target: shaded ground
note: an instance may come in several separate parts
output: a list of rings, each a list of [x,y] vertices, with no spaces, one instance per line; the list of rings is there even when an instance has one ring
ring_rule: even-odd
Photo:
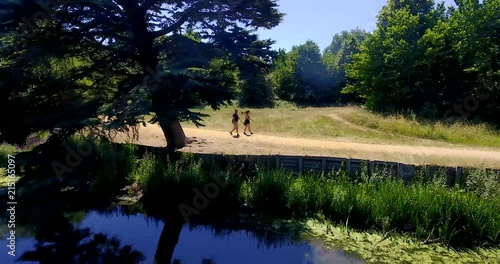
[[[200,153],[248,154],[272,155],[276,154],[291,155],[328,156],[400,162],[411,164],[423,164],[447,166],[466,166],[477,167],[483,165],[490,168],[500,168],[500,151],[478,148],[450,147],[373,144],[328,140],[318,140],[288,137],[281,137],[277,135],[260,135],[257,130],[253,136],[244,136],[240,130],[240,138],[233,137],[227,132],[217,131],[200,128],[184,127],[185,134],[194,141],[181,151]],[[138,144],[162,147],[167,144],[159,126],[149,124],[140,128]],[[124,139],[116,139],[121,143]]]

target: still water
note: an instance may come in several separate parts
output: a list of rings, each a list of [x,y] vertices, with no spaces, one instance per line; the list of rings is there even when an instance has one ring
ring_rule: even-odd
[[[168,254],[166,263],[199,264],[203,263],[232,264],[247,264],[281,263],[285,264],[334,263],[364,263],[364,262],[339,250],[326,250],[320,241],[308,241],[293,239],[270,239],[256,233],[242,230],[221,231],[211,226],[191,226],[185,225],[179,226],[180,232],[170,232],[163,221],[153,219],[141,214],[127,215],[120,210],[116,210],[111,213],[104,213],[96,211],[83,212],[78,215],[71,217],[71,224],[67,226],[55,219],[47,226],[56,226],[53,230],[44,231],[42,227],[35,227],[30,230],[23,230],[18,226],[18,233],[25,233],[17,236],[15,256],[8,255],[7,241],[3,240],[0,255],[0,264],[17,263],[48,263],[52,264],[65,263],[154,263],[155,256]],[[6,226],[1,224],[2,238],[6,238],[8,230]],[[20,261],[20,257],[33,261]],[[4,218],[1,223],[7,223]],[[106,236],[98,235],[100,232]]]

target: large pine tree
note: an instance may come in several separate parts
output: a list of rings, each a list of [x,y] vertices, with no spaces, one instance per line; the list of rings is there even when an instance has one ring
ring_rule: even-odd
[[[2,58],[0,65],[2,102],[18,113],[3,117],[1,123],[16,124],[16,127],[0,125],[0,136],[6,141],[21,141],[27,134],[48,129],[54,132],[70,134],[83,127],[91,125],[105,126],[109,129],[125,128],[143,121],[140,117],[151,112],[155,115],[152,122],[158,122],[164,133],[169,147],[182,148],[187,142],[179,121],[190,120],[199,125],[203,114],[188,110],[203,103],[217,110],[220,105],[231,102],[235,84],[234,67],[244,68],[250,65],[264,65],[270,61],[273,53],[270,49],[271,40],[259,40],[255,32],[258,28],[273,28],[281,22],[283,15],[277,11],[276,0],[109,0],[42,1],[28,0],[0,2],[0,22]],[[73,61],[70,65],[60,66],[59,62],[66,62]],[[98,116],[106,116],[108,121],[102,121]],[[34,73],[38,73],[38,78],[33,78]]]

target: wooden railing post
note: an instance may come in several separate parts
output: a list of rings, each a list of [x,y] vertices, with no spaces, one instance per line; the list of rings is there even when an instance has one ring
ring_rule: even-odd
[[[399,179],[403,178],[403,164],[402,164],[398,162],[397,165],[397,178],[401,178]]]
[[[346,160],[346,171],[351,175],[352,175],[351,168],[351,159],[349,158],[347,159]]]
[[[462,179],[463,172],[463,168],[459,166],[457,166],[456,169],[455,182],[455,184],[456,186],[458,183],[459,187]]]

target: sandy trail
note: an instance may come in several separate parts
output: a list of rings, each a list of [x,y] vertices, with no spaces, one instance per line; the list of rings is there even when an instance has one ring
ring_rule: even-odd
[[[477,148],[445,147],[435,147],[400,145],[371,144],[329,140],[320,140],[263,135],[257,133],[251,136],[240,134],[239,138],[232,137],[228,132],[217,131],[200,128],[193,128],[185,127],[184,130],[187,137],[194,141],[180,151],[203,153],[215,153],[253,155],[270,155],[278,154],[287,155],[328,156],[399,162],[410,164],[425,164],[447,166],[470,166],[474,167],[483,166],[490,168],[500,168],[500,151]],[[134,143],[161,147],[166,146],[166,141],[159,126],[149,124],[139,130],[139,141]],[[116,139],[121,143],[124,139]]]
[[[344,125],[363,131],[368,131],[376,133],[383,133],[383,132],[370,128],[357,125],[350,122],[346,120],[342,117],[336,113],[333,113],[326,116],[330,117],[333,120],[337,121],[343,124]]]

